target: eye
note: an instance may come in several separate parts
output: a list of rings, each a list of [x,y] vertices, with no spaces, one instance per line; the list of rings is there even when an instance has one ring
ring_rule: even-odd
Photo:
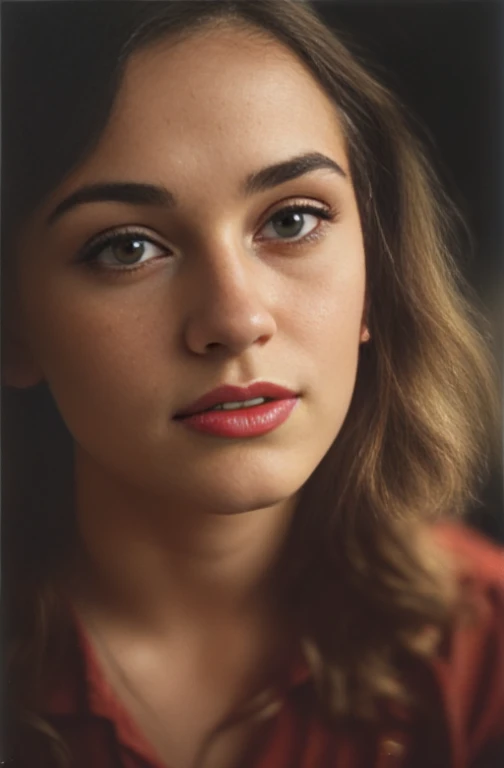
[[[100,268],[122,271],[132,270],[138,268],[143,264],[166,254],[166,249],[156,244],[144,234],[139,232],[124,231],[110,234],[106,233],[90,243],[81,254],[79,260]]]
[[[278,239],[288,241],[299,241],[309,237],[317,228],[321,219],[331,222],[335,217],[335,213],[328,209],[312,205],[302,205],[298,204],[285,207],[275,213],[261,230],[263,234],[264,239]]]

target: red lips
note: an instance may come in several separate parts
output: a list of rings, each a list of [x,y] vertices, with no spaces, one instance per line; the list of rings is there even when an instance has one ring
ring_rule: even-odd
[[[209,392],[176,414],[175,418],[181,418],[199,413],[215,406],[228,402],[241,402],[261,397],[276,400],[295,398],[298,394],[286,388],[269,382],[257,382],[245,387],[226,385],[217,388]]]

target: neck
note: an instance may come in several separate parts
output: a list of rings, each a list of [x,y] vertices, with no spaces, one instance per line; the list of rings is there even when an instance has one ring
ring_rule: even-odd
[[[164,635],[178,626],[185,631],[192,626],[195,631],[229,622],[259,620],[273,614],[271,576],[281,551],[294,510],[294,498],[271,507],[224,515],[216,509],[188,507],[178,498],[151,498],[111,477],[81,452],[76,451],[76,504],[79,550],[71,569],[73,595],[96,615],[120,620],[139,631]]]

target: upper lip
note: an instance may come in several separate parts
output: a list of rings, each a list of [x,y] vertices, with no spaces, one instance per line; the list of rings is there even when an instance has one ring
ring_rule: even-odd
[[[175,417],[182,417],[192,415],[208,409],[214,406],[228,402],[242,402],[260,397],[276,399],[284,399],[296,397],[297,393],[279,385],[268,382],[257,382],[245,387],[229,385],[225,385],[218,387],[204,395],[182,410],[176,413]]]

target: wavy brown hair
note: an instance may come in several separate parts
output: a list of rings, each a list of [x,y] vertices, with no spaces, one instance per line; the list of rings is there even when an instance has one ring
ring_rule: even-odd
[[[439,554],[428,532],[430,523],[463,515],[486,470],[488,451],[497,433],[496,376],[487,349],[484,325],[457,266],[457,242],[463,223],[442,188],[402,106],[340,38],[329,30],[306,3],[289,0],[177,0],[173,2],[92,3],[36,9],[33,3],[13,28],[23,36],[23,45],[8,51],[4,141],[4,214],[9,219],[3,249],[8,261],[16,229],[52,188],[88,153],[104,128],[127,58],[138,49],[221,24],[236,24],[254,34],[279,40],[298,56],[335,105],[345,135],[351,173],[362,222],[366,252],[368,319],[373,341],[361,348],[355,389],[349,412],[333,446],[302,489],[291,529],[278,565],[278,606],[303,646],[314,678],[315,705],[329,722],[343,716],[376,719],[382,699],[419,705],[398,674],[401,660],[435,652],[423,630],[427,627],[444,633],[465,611],[450,562]],[[71,536],[71,441],[44,387],[30,393],[4,392],[5,453],[11,479],[4,496],[4,566],[7,588],[10,706],[18,731],[22,722],[40,735],[36,764],[42,766],[43,744],[53,746],[49,765],[57,763],[58,738],[37,712],[38,695],[58,644],[65,643],[57,595],[51,584]],[[59,92],[36,66],[38,52],[66,61],[74,79],[62,84]],[[20,127],[20,110],[36,89],[41,95],[37,125]],[[42,15],[47,29],[59,17],[69,43],[59,40],[56,54],[42,37]],[[266,695],[248,704],[240,716],[261,714],[269,700]],[[63,127],[56,127],[53,109],[58,98],[65,103]],[[48,450],[48,424],[58,426],[61,442]],[[100,37],[107,50],[92,61],[85,55]],[[89,42],[76,51],[71,31]],[[25,43],[31,22],[31,46]]]

